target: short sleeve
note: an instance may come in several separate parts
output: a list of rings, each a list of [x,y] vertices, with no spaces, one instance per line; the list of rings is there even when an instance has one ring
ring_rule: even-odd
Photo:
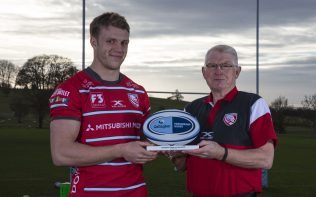
[[[51,119],[72,119],[79,120],[81,119],[82,109],[79,90],[72,84],[68,81],[66,81],[66,82],[59,85],[51,96],[49,100],[50,115]]]
[[[275,147],[277,144],[277,139],[275,131],[273,125],[273,123],[270,111],[268,106],[264,99],[260,98],[253,104],[251,108],[250,119],[250,132],[254,147],[257,148],[268,142],[266,141],[272,140]]]

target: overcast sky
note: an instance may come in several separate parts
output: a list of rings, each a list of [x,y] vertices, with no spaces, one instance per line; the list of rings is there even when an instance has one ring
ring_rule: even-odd
[[[205,53],[211,47],[218,44],[227,44],[233,46],[239,54],[239,63],[242,67],[242,72],[237,82],[238,89],[256,93],[256,0],[120,0],[86,0],[86,66],[90,65],[92,58],[92,51],[89,42],[89,24],[94,17],[104,12],[111,11],[117,12],[126,17],[131,27],[131,35],[128,55],[122,66],[122,71],[135,81],[141,84],[149,91],[173,91],[177,90],[185,92],[210,92],[201,74]],[[269,104],[279,96],[287,97],[290,105],[300,105],[305,95],[312,95],[316,93],[316,0],[260,0],[260,72],[259,93]],[[21,67],[28,59],[38,55],[47,54],[55,54],[70,58],[80,70],[81,69],[82,41],[82,0],[0,0],[0,59],[9,60]],[[185,100],[190,101],[198,96],[185,96]],[[171,95],[162,95],[150,94],[156,96],[166,97]]]

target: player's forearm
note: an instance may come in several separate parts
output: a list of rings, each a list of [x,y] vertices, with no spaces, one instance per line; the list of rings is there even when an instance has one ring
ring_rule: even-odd
[[[58,166],[85,166],[94,165],[113,160],[114,159],[121,157],[120,145],[104,146],[100,147],[96,147],[75,142],[70,145],[62,147],[52,147],[52,155],[53,163]]]
[[[272,167],[274,155],[274,150],[273,145],[269,143],[270,144],[267,144],[262,147],[255,149],[242,150],[228,149],[228,155],[226,159],[226,162],[231,164],[237,166],[245,168],[260,168],[269,169]]]

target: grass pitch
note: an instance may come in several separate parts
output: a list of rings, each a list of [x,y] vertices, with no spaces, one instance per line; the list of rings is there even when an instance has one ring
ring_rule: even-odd
[[[55,197],[59,196],[59,190],[54,188],[54,182],[59,181],[63,182],[69,180],[68,168],[64,167],[57,167],[53,166],[50,155],[49,140],[49,129],[12,128],[0,127],[0,153],[1,157],[0,178],[0,196],[9,197],[19,197],[27,194],[31,197]],[[316,138],[311,133],[311,129],[297,128],[288,128],[288,133],[278,136],[279,140],[279,144],[276,150],[275,157],[274,166],[269,172],[269,188],[265,190],[260,196],[265,197],[305,197],[316,196],[316,159],[315,155],[316,145]],[[174,197],[183,197],[190,196],[185,190],[185,173],[174,172],[169,160],[164,157],[159,157],[158,159],[144,166],[145,177],[149,191],[149,197],[156,197],[167,196]]]

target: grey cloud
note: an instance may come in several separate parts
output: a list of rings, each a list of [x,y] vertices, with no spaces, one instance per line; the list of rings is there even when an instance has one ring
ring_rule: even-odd
[[[256,13],[256,1],[252,0],[129,0],[120,1],[111,0],[86,0],[86,32],[93,17],[105,12],[110,11],[118,12],[126,17],[132,28],[131,34],[132,39],[137,38],[166,37],[171,36],[183,38],[183,42],[191,43],[186,36],[203,36],[208,39],[204,42],[212,42],[212,38],[221,38],[223,42],[232,42],[238,48],[240,63],[250,67],[255,67],[255,43]],[[316,0],[260,0],[260,63],[263,68],[272,68],[259,70],[262,84],[263,94],[273,93],[276,99],[280,90],[284,91],[291,83],[291,87],[288,91],[304,89],[308,95],[307,89],[314,91],[316,86],[315,69],[316,63],[314,42],[316,44],[316,16],[315,12]],[[27,17],[23,15],[6,15],[0,14],[0,21],[10,21],[9,28],[0,29],[0,33],[24,35],[36,38],[50,36],[59,36],[65,38],[65,43],[70,36],[77,38],[81,43],[82,1],[78,0],[44,0],[37,3],[52,8],[52,16],[41,18]],[[135,72],[141,77],[145,76],[151,78],[150,72],[159,75],[166,75],[172,79],[172,75],[201,77],[199,62],[203,62],[204,54],[196,54],[191,57],[168,60],[146,61],[139,60],[139,65],[123,65],[122,70],[130,73]],[[239,80],[240,86],[253,91],[255,87],[255,74],[254,69],[249,70],[244,69]],[[282,30],[286,26],[302,28],[302,31]],[[236,36],[239,40],[225,40],[226,35]],[[185,67],[177,66],[180,62],[187,63]],[[156,80],[164,80],[158,75]],[[164,64],[163,69],[159,64]]]
[[[256,19],[256,1],[250,0],[235,1],[227,0],[201,0],[197,1],[185,0],[137,0],[133,1],[126,1],[122,2],[112,1],[95,1],[87,6],[91,9],[97,9],[99,12],[104,11],[116,11],[126,16],[128,21],[132,24],[132,31],[135,36],[140,37],[167,35],[193,35],[197,34],[202,35],[215,35],[230,32],[241,33],[249,29],[255,29]],[[296,0],[266,0],[260,2],[260,18],[261,25],[270,27],[292,23],[292,24],[312,21],[315,16],[314,9],[316,5],[316,1],[304,0],[300,1]]]
[[[246,34],[249,29],[255,30],[256,2],[252,0],[233,1],[229,0],[200,0],[196,1],[186,0],[143,0],[125,1],[103,0],[86,1],[86,22],[87,28],[93,17],[104,12],[111,11],[115,11],[120,13],[125,16],[132,26],[132,35],[137,38],[149,37],[167,35],[181,36],[192,35],[205,35],[216,36],[232,32],[235,34]],[[301,1],[295,0],[266,0],[260,2],[261,25],[271,27],[288,23],[307,22],[315,18],[314,9],[316,5],[316,1],[305,0]],[[59,7],[64,10],[59,17],[39,19],[37,18],[26,18],[23,16],[10,16],[19,20],[24,20],[30,24],[30,31],[35,27],[31,23],[40,23],[42,19],[49,23],[58,23],[55,21],[61,21],[65,28],[57,29],[56,34],[59,30],[65,33],[80,33],[81,26],[82,2],[77,0],[66,1],[58,0],[41,1],[49,6]],[[43,32],[51,33],[54,28],[44,27]],[[16,30],[23,32],[23,28]],[[67,28],[68,24],[71,27]]]
[[[202,58],[187,58],[189,59],[179,58],[181,59],[168,60],[150,61],[145,61],[142,63],[150,65],[168,64],[183,63],[185,62],[186,63],[191,63],[202,62],[205,60]]]
[[[164,66],[162,67],[156,64],[157,65],[146,64],[148,65],[126,65],[122,67],[122,70],[131,70],[134,72],[165,72],[166,75],[170,75],[170,74],[175,72],[181,74],[181,75],[185,73],[186,75],[191,73],[191,74],[197,71],[198,72],[200,73],[201,69],[201,66],[197,64],[192,64],[191,66],[179,67],[180,66],[176,67],[171,65],[169,66]]]
[[[280,25],[300,23],[307,23],[312,21],[316,17],[315,13],[316,1],[312,0],[276,0],[278,1],[272,0],[265,0],[260,2],[260,14],[262,21],[263,25],[267,25],[271,24]]]
[[[314,69],[313,70],[316,75],[316,57],[313,55],[309,56],[305,58],[302,58],[298,60],[287,61],[282,64],[291,65],[305,65],[306,68]],[[295,68],[294,66],[293,68]]]
[[[39,6],[48,7],[52,7],[52,16],[40,17],[31,17],[24,14],[23,13],[13,14],[0,15],[0,19],[6,21],[10,21],[11,26],[8,27],[8,29],[1,29],[2,32],[15,34],[20,35],[25,35],[29,34],[34,35],[42,35],[42,36],[54,34],[69,34],[80,33],[82,28],[81,23],[82,19],[80,1],[76,0],[63,1],[59,0],[48,0],[46,1],[39,1]],[[20,24],[19,26],[15,26],[16,22]],[[33,12],[30,9],[29,12]]]

